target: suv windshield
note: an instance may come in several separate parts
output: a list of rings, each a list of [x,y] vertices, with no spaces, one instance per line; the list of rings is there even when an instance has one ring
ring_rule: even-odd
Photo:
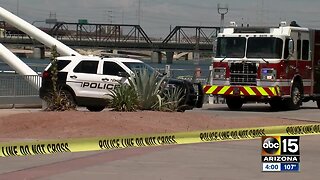
[[[281,39],[273,37],[250,37],[248,40],[247,54],[247,58],[281,58],[282,56],[282,52],[283,42]]]
[[[143,63],[135,62],[123,62],[131,71],[136,72],[134,71],[139,71],[144,69],[148,69],[146,70],[151,74],[155,72],[156,72],[152,67],[147,64]]]
[[[219,58],[243,58],[245,55],[246,38],[244,37],[219,37],[217,41],[217,48],[216,57]]]

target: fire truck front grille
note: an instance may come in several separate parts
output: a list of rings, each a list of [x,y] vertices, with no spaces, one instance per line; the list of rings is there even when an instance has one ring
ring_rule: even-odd
[[[230,68],[230,84],[233,85],[247,85],[256,86],[257,84],[257,80],[256,82],[257,76],[257,67],[255,63],[231,63]]]

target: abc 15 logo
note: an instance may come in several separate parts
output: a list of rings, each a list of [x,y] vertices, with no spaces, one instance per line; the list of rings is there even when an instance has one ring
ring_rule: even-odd
[[[263,136],[262,139],[262,150],[261,152],[263,156],[270,156],[289,155],[300,155],[300,145],[299,147],[300,137],[298,136]]]

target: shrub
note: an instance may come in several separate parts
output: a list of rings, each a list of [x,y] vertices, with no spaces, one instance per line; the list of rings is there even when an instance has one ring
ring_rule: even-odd
[[[115,111],[136,111],[138,108],[138,97],[136,92],[134,88],[131,86],[127,84],[121,84],[120,87],[116,88],[117,89],[112,90],[110,96],[111,96],[110,105]]]
[[[129,84],[122,83],[119,87],[111,91],[111,99],[109,103],[111,108],[112,108],[116,111],[125,111],[146,110],[155,110],[171,112],[179,111],[183,111],[184,105],[181,105],[181,102],[184,98],[184,90],[178,87],[171,87],[173,86],[166,87],[167,85],[165,77],[160,77],[159,73],[151,73],[146,69],[135,71],[133,75],[128,79]]]
[[[44,110],[49,111],[61,111],[74,110],[76,107],[73,97],[70,93],[70,92],[59,89],[57,84],[58,78],[58,71],[57,58],[59,55],[57,51],[56,46],[51,47],[51,55],[50,59],[51,61],[51,65],[50,69],[52,86],[51,91],[47,97],[46,96],[45,100],[47,103],[47,108]]]
[[[70,97],[70,93],[68,91],[58,90],[55,92],[51,92],[49,96],[45,99],[47,103],[47,108],[44,110],[49,111],[62,111],[75,110],[76,106],[72,98],[74,97]]]
[[[162,111],[172,112],[183,111],[185,105],[181,105],[181,103],[184,98],[184,91],[182,88],[178,87],[169,87],[164,90],[162,96],[162,103],[160,109]]]
[[[138,97],[139,107],[140,110],[159,110],[161,106],[161,100],[160,93],[161,95],[163,89],[162,86],[164,86],[165,82],[164,81],[165,77],[160,77],[160,75],[156,72],[154,72],[150,73],[147,69],[142,69],[144,70],[138,70],[134,72],[134,73],[129,80],[129,82],[130,86],[134,87]]]

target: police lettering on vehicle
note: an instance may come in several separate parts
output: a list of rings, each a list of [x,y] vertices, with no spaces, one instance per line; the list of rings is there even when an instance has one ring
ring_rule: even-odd
[[[118,87],[120,87],[120,85],[118,84],[112,84],[98,83],[82,82],[81,85],[82,88],[100,89],[103,89],[112,90]]]

